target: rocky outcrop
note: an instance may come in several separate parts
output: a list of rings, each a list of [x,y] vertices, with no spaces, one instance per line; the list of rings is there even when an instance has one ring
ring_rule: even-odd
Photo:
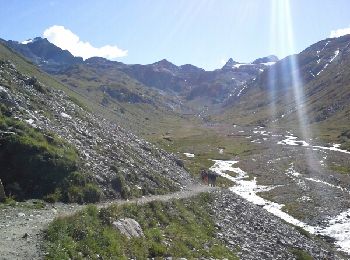
[[[240,197],[229,191],[219,192],[214,192],[215,196],[215,200],[212,206],[214,212],[213,216],[215,220],[217,229],[217,237],[225,242],[231,250],[236,250],[240,248],[238,253],[241,259],[251,260],[256,259],[296,259],[296,256],[302,254],[308,254],[315,259],[345,259],[332,248],[318,239],[314,239],[311,235],[306,232],[301,232],[293,226],[284,222],[261,207],[250,203]]]
[[[129,239],[133,237],[143,237],[144,235],[142,229],[140,225],[136,220],[129,218],[123,218],[125,219],[121,219],[112,223],[113,227],[114,227],[118,230]]]
[[[0,202],[3,202],[6,198],[4,187],[0,178]]]

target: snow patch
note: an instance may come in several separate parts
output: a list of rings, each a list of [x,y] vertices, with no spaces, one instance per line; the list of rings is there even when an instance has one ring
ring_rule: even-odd
[[[335,239],[336,240],[335,244],[344,251],[348,253],[350,252],[350,209],[346,211],[341,213],[337,216],[333,218],[330,219],[327,227],[319,231],[318,233],[322,235],[329,236]]]
[[[190,153],[183,153],[186,157],[190,158],[194,158],[196,156],[194,154]]]
[[[257,195],[258,192],[265,192],[273,189],[278,186],[268,186],[258,185],[255,178],[252,180],[244,180],[248,178],[248,174],[239,168],[235,168],[232,166],[239,161],[232,161],[212,160],[216,163],[209,169],[215,172],[221,176],[226,178],[238,184],[229,190],[250,202],[257,205],[263,206],[264,209],[276,216],[284,220],[289,223],[303,228],[311,233],[315,233],[315,228],[304,223],[294,218],[288,214],[282,211],[284,205],[269,201]],[[235,177],[226,174],[227,171],[237,173],[237,176]]]
[[[307,142],[303,141],[297,141],[297,137],[293,136],[286,136],[286,139],[283,140],[278,142],[277,144],[285,145],[298,146],[309,146],[309,144]]]
[[[313,226],[307,224],[297,219],[282,211],[284,205],[269,201],[257,195],[258,192],[268,191],[277,187],[278,186],[266,186],[258,185],[255,178],[252,180],[245,180],[248,178],[248,174],[239,168],[234,168],[233,165],[239,162],[237,161],[232,161],[212,160],[215,164],[209,169],[213,171],[237,184],[236,186],[230,188],[231,191],[241,197],[254,204],[262,206],[267,211],[289,223],[302,228],[312,234],[319,234],[331,237],[336,240],[335,244],[339,247],[339,249],[350,254],[350,209],[330,219],[325,227]],[[308,196],[304,196],[299,199],[306,202],[312,200]],[[228,171],[233,172],[237,174],[236,178],[225,173]],[[294,172],[293,176],[301,176]]]
[[[27,39],[29,40],[22,41],[21,44],[26,44],[34,42],[33,41],[33,39]]]
[[[270,66],[274,65],[276,62],[268,62],[264,63],[260,63],[261,65]]]

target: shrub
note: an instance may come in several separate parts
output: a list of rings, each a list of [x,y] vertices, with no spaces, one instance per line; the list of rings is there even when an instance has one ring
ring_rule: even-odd
[[[3,134],[0,138],[0,168],[3,169],[0,173],[0,177],[2,180],[7,194],[11,194],[15,196],[19,199],[32,198],[41,198],[49,194],[54,193],[56,188],[61,184],[63,180],[78,168],[79,158],[75,148],[58,137],[50,133],[44,133],[26,124],[12,118],[5,116],[2,111],[0,114],[0,130],[9,134]]]
[[[85,203],[95,203],[101,200],[102,196],[102,193],[100,189],[97,185],[90,183],[86,185],[83,190],[83,199]]]
[[[125,199],[130,197],[130,189],[126,182],[125,178],[124,177],[121,173],[118,172],[115,178],[112,179],[111,183],[113,188],[116,192],[120,193],[122,198]]]

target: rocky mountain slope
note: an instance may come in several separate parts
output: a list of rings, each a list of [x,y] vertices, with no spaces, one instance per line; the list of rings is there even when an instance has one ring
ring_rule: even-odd
[[[47,72],[58,75],[61,80],[66,81],[71,81],[70,75],[77,74],[77,70],[84,75],[90,81],[99,81],[104,78],[106,74],[114,74],[113,79],[113,83],[121,82],[118,77],[124,78],[124,83],[121,89],[113,87],[119,91],[128,92],[131,96],[140,94],[134,92],[132,88],[128,90],[129,80],[135,80],[139,82],[140,86],[146,86],[146,87],[160,91],[161,96],[170,100],[175,97],[179,97],[174,101],[185,110],[189,110],[183,103],[200,100],[191,108],[197,110],[201,110],[195,107],[221,103],[231,96],[239,96],[242,89],[245,83],[255,78],[265,69],[276,62],[278,58],[274,56],[270,56],[258,59],[250,63],[239,63],[229,59],[223,68],[212,71],[207,71],[192,65],[188,64],[180,66],[175,65],[165,59],[152,64],[144,65],[137,64],[129,65],[100,58],[90,58],[85,61],[67,54],[67,51],[62,50],[50,43],[45,39],[38,37],[33,40],[22,43],[11,41],[3,41],[3,43],[21,54]],[[73,84],[78,92],[80,90],[80,84]],[[94,72],[89,71],[93,68]],[[125,75],[129,76],[127,80]],[[136,101],[133,98],[131,102]]]
[[[7,170],[1,171],[0,178],[3,182],[6,192],[20,198],[24,198],[48,196],[52,199],[60,199],[80,202],[104,198],[141,196],[147,194],[164,193],[168,191],[181,189],[192,182],[190,175],[181,167],[181,163],[178,159],[130,133],[114,123],[89,112],[82,104],[61,90],[57,89],[55,84],[49,84],[54,81],[5,47],[0,45],[1,68],[0,73],[1,133],[0,144],[2,148],[0,156],[1,168]],[[50,167],[50,173],[43,171],[35,171],[35,169],[44,169]],[[50,180],[48,187],[42,184]],[[27,71],[33,72],[28,76]],[[60,175],[55,174],[56,170]]]
[[[1,42],[5,44],[19,53],[26,57],[34,63],[45,70],[51,73],[54,73],[62,69],[74,64],[82,63],[83,59],[79,57],[74,57],[71,53],[66,50],[63,50],[56,46],[52,44],[46,39],[39,37],[33,38],[35,39],[25,41],[21,43],[14,41],[5,41],[1,40]]]
[[[350,92],[350,35],[338,38],[326,39],[311,46],[300,53],[283,59],[260,74],[256,80],[247,85],[238,101],[234,98],[227,102],[225,120],[248,124],[273,124],[292,128],[298,124],[298,114],[301,110],[306,123],[322,132],[324,127],[327,132],[334,132],[334,141],[338,138],[342,142],[348,141],[347,133],[350,122],[350,106],[349,102]]]

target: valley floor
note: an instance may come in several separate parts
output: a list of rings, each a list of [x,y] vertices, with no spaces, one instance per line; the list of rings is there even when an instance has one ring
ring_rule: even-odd
[[[208,125],[197,133],[183,137],[177,136],[161,142],[162,146],[173,152],[178,152],[185,162],[185,166],[195,175],[202,166],[209,168],[214,165],[213,158],[222,162],[235,161],[230,167],[220,169],[220,174],[229,179],[225,186],[231,186],[230,190],[214,190],[215,203],[209,206],[213,209],[212,217],[216,224],[217,238],[224,242],[227,247],[237,252],[242,259],[296,259],[313,259],[349,259],[349,220],[348,210],[350,206],[349,153],[332,144],[324,145],[318,139],[304,140],[291,132],[281,129],[269,129],[261,127],[245,127],[230,125]],[[56,217],[74,213],[83,208],[79,205],[57,204],[34,210],[28,203],[14,207],[7,206],[0,208],[0,242],[1,259],[39,259],[45,257],[42,251],[43,229]],[[164,201],[189,198],[203,192],[212,191],[206,186],[192,186],[181,192],[167,195],[147,197],[136,200],[112,202],[99,204],[99,207],[107,207],[115,203],[146,203],[152,201]]]

